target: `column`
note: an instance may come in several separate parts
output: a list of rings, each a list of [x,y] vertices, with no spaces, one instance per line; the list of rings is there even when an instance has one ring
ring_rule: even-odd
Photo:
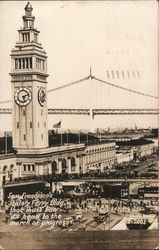
[[[71,158],[69,157],[67,161],[68,165],[68,173],[71,173]]]
[[[56,189],[57,191],[57,183],[53,182],[52,183],[52,190],[50,191],[55,192]]]
[[[58,174],[61,174],[62,172],[62,160],[60,160],[62,159],[58,160]]]
[[[50,164],[49,162],[48,166],[49,170],[49,174],[52,174],[51,162]]]
[[[39,165],[37,163],[35,166],[35,175],[39,175]]]
[[[75,172],[79,174],[79,157],[76,157],[76,168]]]
[[[43,175],[43,165],[41,163],[39,166],[39,175]]]
[[[19,59],[15,59],[17,60],[17,69],[19,69]]]
[[[22,169],[23,165],[22,164],[18,166],[19,168],[19,177],[22,177]]]
[[[19,60],[19,69],[21,69],[21,57]]]
[[[101,170],[100,168],[101,172],[103,172],[103,161],[100,166]]]
[[[26,70],[27,67],[27,58],[24,58],[24,64]]]

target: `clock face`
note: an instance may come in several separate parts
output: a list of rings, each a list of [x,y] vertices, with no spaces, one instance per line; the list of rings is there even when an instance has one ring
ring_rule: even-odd
[[[43,106],[44,106],[46,99],[46,92],[45,88],[43,88],[41,87],[38,91],[38,100],[40,105]]]
[[[29,104],[30,103],[32,99],[32,94],[31,92],[28,88],[22,87],[17,90],[15,92],[14,98],[16,103],[21,106],[25,106]]]

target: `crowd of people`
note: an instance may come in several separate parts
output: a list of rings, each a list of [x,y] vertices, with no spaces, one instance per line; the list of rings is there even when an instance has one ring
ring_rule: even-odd
[[[85,180],[92,179],[137,179],[143,179],[141,178],[147,179],[151,178],[155,179],[158,178],[158,173],[150,172],[151,171],[143,172],[139,173],[139,172],[134,170],[128,171],[129,170],[117,171],[108,171],[102,172],[98,170],[94,170],[96,171],[90,171],[86,173],[62,173],[60,174],[56,173],[41,175],[35,175],[24,177],[15,178],[14,180],[9,180],[8,182],[13,184],[16,183],[26,182],[35,181],[46,181],[49,183],[61,181],[70,180],[81,179]],[[7,184],[7,180],[6,183],[4,184]]]

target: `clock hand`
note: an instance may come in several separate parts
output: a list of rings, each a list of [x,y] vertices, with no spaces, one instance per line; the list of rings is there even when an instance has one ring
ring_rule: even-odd
[[[30,95],[28,93],[24,95],[22,95],[23,100],[26,101],[26,97]]]
[[[45,101],[46,93],[43,92],[41,96],[41,100],[44,101]]]

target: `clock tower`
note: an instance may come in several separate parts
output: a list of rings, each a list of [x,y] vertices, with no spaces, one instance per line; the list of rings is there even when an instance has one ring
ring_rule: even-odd
[[[47,76],[48,78],[47,69],[47,57],[46,53],[39,42],[38,37],[40,32],[34,27],[34,22],[35,18],[32,14],[33,9],[30,3],[28,2],[25,8],[25,14],[23,17],[23,27],[18,30],[19,35],[19,39],[14,48],[11,52],[11,69],[12,99],[12,113],[13,135],[13,147],[16,149],[37,149],[44,148],[48,147],[48,136],[47,115],[48,117],[47,108]]]

